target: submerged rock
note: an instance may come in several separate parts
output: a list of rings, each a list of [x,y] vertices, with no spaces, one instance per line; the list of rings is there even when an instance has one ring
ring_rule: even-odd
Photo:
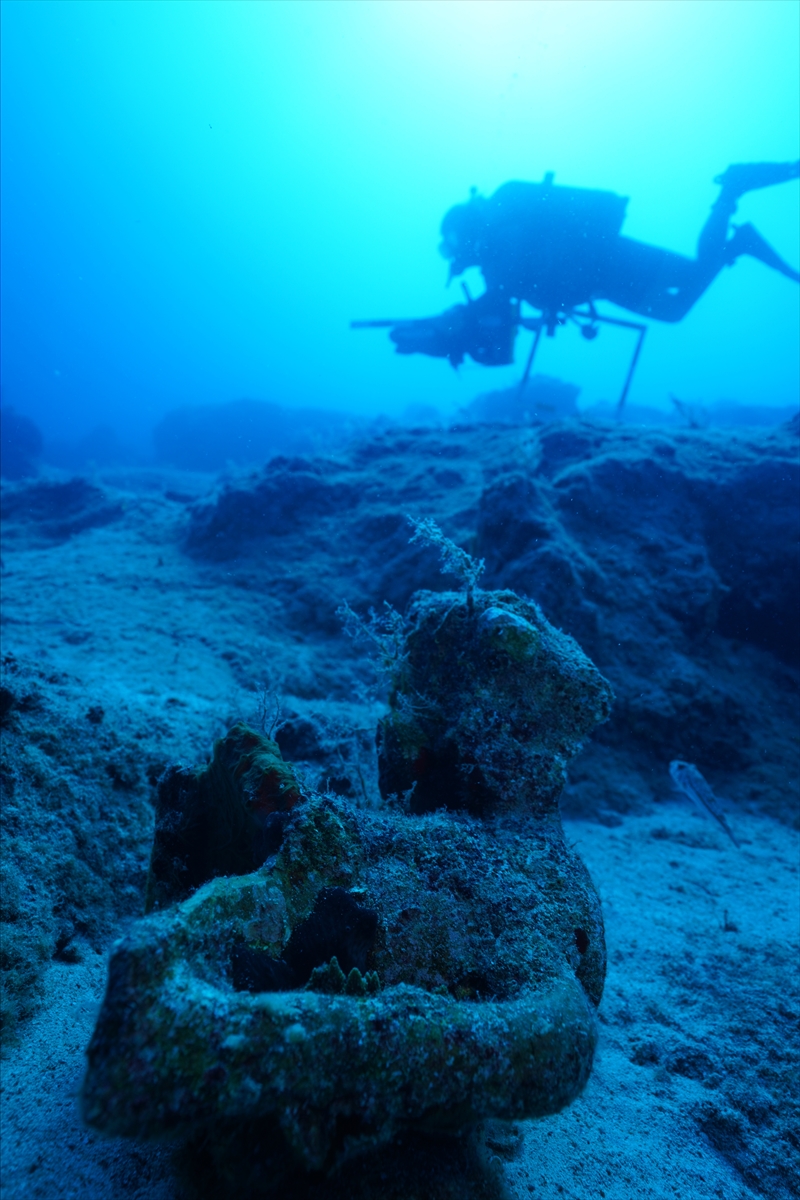
[[[327,1172],[355,1155],[387,1144],[404,1130],[457,1131],[485,1118],[513,1119],[555,1113],[579,1094],[590,1074],[605,970],[603,926],[598,899],[581,860],[565,845],[557,805],[565,761],[610,709],[610,688],[572,640],[550,627],[535,605],[507,592],[418,596],[410,610],[405,650],[397,659],[391,710],[380,731],[384,793],[411,790],[375,812],[326,796],[302,795],[274,744],[239,725],[216,747],[212,766],[192,778],[203,806],[179,805],[172,824],[161,812],[152,861],[158,876],[169,838],[202,810],[207,828],[245,828],[229,815],[269,793],[274,810],[285,813],[273,852],[256,871],[211,859],[185,839],[182,876],[200,886],[176,905],[150,881],[163,908],[140,921],[112,951],[107,992],[89,1050],[81,1103],[86,1123],[109,1134],[150,1138],[182,1133],[211,1143],[221,1181],[236,1179],[243,1152],[270,1166],[255,1191],[277,1187],[291,1164]],[[207,816],[214,805],[228,814],[222,823]]]
[[[64,482],[43,481],[27,484],[22,484],[3,492],[0,502],[0,517],[4,523],[6,536],[23,535],[28,541],[37,540],[45,543],[65,541],[86,530],[107,525],[120,519],[124,513],[122,503],[108,500],[104,491],[82,478],[77,477]]]
[[[170,765],[158,782],[156,806],[156,829],[147,887],[145,912],[165,906],[190,895],[200,884],[217,875],[244,874],[260,866],[280,845],[284,823],[300,796],[299,784],[284,760],[277,744],[240,724],[215,745],[212,760],[206,767],[195,770]]]
[[[152,828],[148,778],[155,766],[115,704],[108,703],[109,722],[97,723],[88,715],[100,706],[86,707],[92,694],[82,680],[53,669],[43,654],[37,662],[4,651],[0,665],[0,1037],[4,1051],[20,1032],[20,1022],[37,1011],[49,963],[74,964],[91,952],[102,952],[120,922],[140,914]]]
[[[479,593],[471,603],[455,593],[420,593],[410,605],[405,658],[396,674],[390,714],[381,723],[379,734],[380,786],[385,795],[414,789],[409,801],[412,812],[422,812],[441,807],[485,814],[507,810],[536,812],[544,816],[555,809],[564,784],[566,761],[578,751],[582,738],[610,715],[611,689],[573,639],[549,624],[536,604],[509,591]]]
[[[286,466],[272,465],[250,480],[243,479],[190,512],[186,546],[221,582],[240,577],[278,606],[286,635],[320,642],[340,634],[333,611],[342,598],[361,611],[387,600],[403,611],[414,591],[441,586],[435,549],[410,541],[405,513],[433,518],[448,536],[487,561],[483,585],[535,598],[551,623],[572,635],[612,683],[617,698],[611,718],[571,772],[566,811],[611,822],[669,796],[668,763],[677,758],[694,763],[739,808],[754,805],[792,825],[798,819],[793,794],[785,786],[787,763],[797,772],[798,750],[793,706],[800,662],[800,538],[800,450],[797,421],[775,430],[675,429],[572,420],[525,429],[471,424],[443,430],[386,431],[327,458],[308,459],[289,481]],[[285,494],[299,516],[290,529],[280,512]],[[337,755],[328,755],[327,774],[338,774]]]

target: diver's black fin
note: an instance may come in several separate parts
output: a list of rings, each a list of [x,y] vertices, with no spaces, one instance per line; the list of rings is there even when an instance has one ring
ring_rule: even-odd
[[[798,178],[800,174],[800,162],[774,163],[756,163],[733,164],[722,174],[714,178],[714,183],[722,187],[724,192],[733,198],[737,198],[749,191],[771,186]]]
[[[800,282],[800,274],[785,262],[769,245],[751,224],[745,224],[735,228],[734,234],[726,244],[726,259],[730,265],[741,255],[751,256],[796,282]]]

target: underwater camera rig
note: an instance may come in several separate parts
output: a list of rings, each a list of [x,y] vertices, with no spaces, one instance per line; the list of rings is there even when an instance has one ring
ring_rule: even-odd
[[[648,328],[646,324],[600,315],[590,300],[584,308],[576,306],[564,311],[546,310],[539,316],[530,317],[521,315],[519,302],[506,299],[494,292],[488,292],[477,299],[472,298],[466,285],[462,283],[466,302],[452,307],[434,318],[357,320],[351,322],[351,329],[387,328],[399,354],[421,353],[434,357],[446,358],[455,369],[463,362],[466,355],[484,366],[511,365],[514,361],[514,346],[518,330],[524,329],[535,333],[519,386],[521,392],[528,381],[543,331],[552,338],[557,328],[570,322],[576,325],[584,338],[591,341],[597,337],[600,323],[636,330],[638,337],[617,405],[617,416],[622,413]]]
[[[565,324],[569,321],[577,325],[582,336],[589,341],[595,340],[599,332],[599,324],[603,323],[631,329],[638,331],[638,337],[617,405],[617,415],[621,416],[643,345],[648,326],[642,323],[604,316],[598,313],[592,303],[588,302],[586,310],[574,308],[561,315],[544,314],[537,318],[520,318],[520,327],[534,331],[534,337],[520,384],[520,392],[524,389],[531,371],[543,329],[546,329],[548,337],[554,337],[556,326]]]

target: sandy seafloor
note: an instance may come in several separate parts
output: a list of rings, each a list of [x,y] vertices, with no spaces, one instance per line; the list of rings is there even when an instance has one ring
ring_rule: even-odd
[[[562,1114],[520,1125],[514,1150],[503,1149],[499,1165],[509,1197],[541,1200],[718,1197],[734,1200],[800,1194],[800,1180],[759,1165],[761,1128],[773,1163],[776,1140],[787,1136],[774,1109],[786,1101],[786,1065],[769,1064],[776,1042],[760,1035],[797,1015],[782,993],[798,966],[798,831],[762,811],[728,811],[742,848],[737,849],[712,820],[679,797],[655,796],[642,783],[640,795],[614,823],[567,816],[564,830],[584,858],[603,901],[609,963],[598,1055],[587,1091]],[[143,757],[200,761],[231,720],[255,717],[258,674],[278,676],[297,709],[323,707],[337,674],[337,638],[287,635],[259,591],[205,568],[182,552],[187,497],[210,489],[211,479],[152,470],[97,478],[109,498],[124,505],[121,518],[58,542],[13,537],[3,552],[3,651],[53,679],[53,701],[80,722],[90,705],[102,705],[105,723],[138,740]],[[169,1199],[183,1194],[173,1176],[168,1148],[106,1140],[82,1128],[76,1101],[87,1043],[104,989],[106,953],[84,946],[78,962],[53,962],[46,968],[42,998],[2,1060],[2,1198]],[[763,1085],[762,1120],[746,1098],[734,1103],[738,1083],[751,1094]],[[796,1062],[789,1076],[797,1099]]]

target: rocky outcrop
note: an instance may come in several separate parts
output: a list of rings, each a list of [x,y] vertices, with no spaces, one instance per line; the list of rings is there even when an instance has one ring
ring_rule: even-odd
[[[0,810],[2,818],[2,853],[0,857],[0,967],[3,993],[0,1014],[0,1032],[4,1040],[15,1035],[19,1020],[34,1011],[46,968],[53,959],[73,964],[89,949],[101,950],[121,919],[140,913],[152,827],[149,790],[162,765],[153,761],[113,712],[106,715],[78,681],[61,672],[54,673],[7,653],[3,657],[0,690]]]
[[[109,500],[103,490],[79,476],[64,482],[44,481],[4,489],[0,501],[0,514],[4,527],[4,537],[13,540],[18,533],[28,544],[58,542],[64,541],[88,529],[105,526],[119,519],[124,511],[119,502]]]
[[[790,712],[800,685],[797,611],[800,607],[800,468],[796,425],[769,431],[671,430],[572,421],[523,430],[484,426],[393,432],[368,440],[336,458],[276,463],[193,512],[187,546],[191,553],[279,599],[288,625],[309,635],[336,634],[335,608],[342,598],[363,610],[386,599],[402,610],[415,589],[443,586],[433,550],[410,543],[406,513],[435,519],[452,539],[486,560],[485,586],[511,589],[538,602],[550,621],[575,637],[611,680],[618,701],[590,756],[576,763],[567,799],[585,813],[627,811],[632,790],[668,791],[668,763],[678,757],[714,773],[724,793],[794,819],[783,781],[784,764],[798,759]],[[637,772],[637,788],[625,788],[627,771]]]

